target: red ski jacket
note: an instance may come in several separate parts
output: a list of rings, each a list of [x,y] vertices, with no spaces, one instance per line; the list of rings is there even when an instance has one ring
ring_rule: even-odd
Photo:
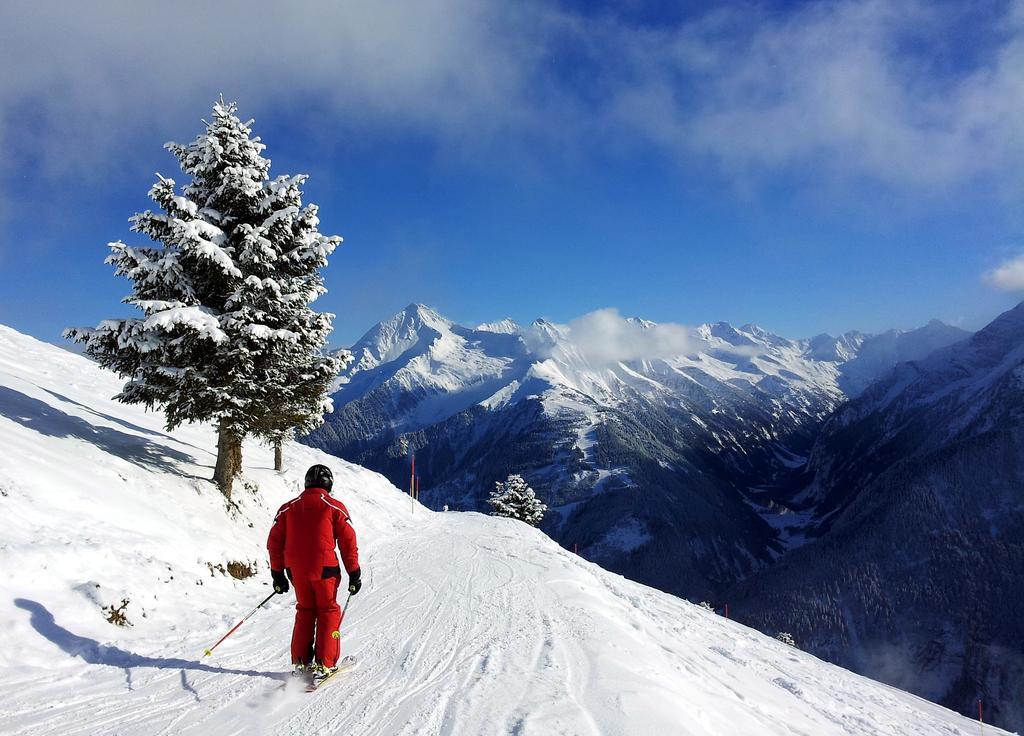
[[[285,504],[278,510],[271,528],[267,544],[272,570],[289,570],[292,579],[310,580],[321,579],[341,574],[335,546],[339,546],[345,571],[351,573],[359,568],[356,533],[345,505],[330,496],[326,490],[318,488],[307,488],[301,495]]]

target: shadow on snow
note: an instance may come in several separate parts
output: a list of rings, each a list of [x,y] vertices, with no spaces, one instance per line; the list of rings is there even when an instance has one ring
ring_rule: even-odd
[[[128,688],[131,689],[131,669],[136,668],[176,669],[181,671],[182,688],[191,693],[198,701],[198,694],[186,679],[185,670],[211,673],[263,677],[275,680],[286,680],[291,676],[286,672],[269,672],[225,668],[179,658],[150,657],[133,653],[113,646],[101,644],[95,640],[75,634],[56,623],[52,614],[41,603],[23,598],[13,600],[16,606],[29,612],[31,626],[41,635],[72,657],[81,657],[87,664],[111,666],[125,670]]]
[[[144,438],[107,427],[95,426],[80,417],[70,415],[44,402],[5,386],[0,386],[0,415],[46,436],[61,438],[76,438],[95,445],[102,450],[144,467],[178,473],[178,469],[173,463],[196,463],[194,458],[182,452],[156,444]]]
[[[75,406],[100,418],[120,425],[132,431],[160,438],[193,448],[203,453],[203,449],[183,441],[166,432],[155,431],[109,414],[102,412],[66,396],[39,385],[35,383],[36,387],[61,401]]]

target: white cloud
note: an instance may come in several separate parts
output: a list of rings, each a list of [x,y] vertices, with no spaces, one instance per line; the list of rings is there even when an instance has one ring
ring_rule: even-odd
[[[984,280],[992,287],[1007,292],[1024,291],[1024,255],[1020,255],[1005,262],[984,274]]]
[[[848,0],[840,2],[806,4],[794,13],[763,15],[749,9],[718,13],[672,32],[620,39],[631,57],[636,83],[622,88],[614,99],[615,115],[662,145],[684,154],[705,153],[717,161],[728,174],[745,182],[751,175],[803,167],[800,178],[811,183],[827,175],[866,177],[900,189],[950,187],[979,176],[1019,188],[1019,169],[1024,162],[1024,1],[1011,2],[981,60],[969,68],[936,71],[952,40],[965,32],[949,5],[881,0]]]
[[[557,350],[572,349],[591,366],[605,366],[624,361],[665,359],[695,353],[706,348],[705,342],[689,327],[672,323],[656,324],[622,317],[616,308],[606,308],[591,312],[573,320],[566,326],[567,340],[548,347],[553,347]],[[540,352],[544,355],[544,347],[538,346]]]
[[[276,2],[193,2],[170,4],[109,2],[7,2],[0,29],[0,169],[52,180],[70,176],[115,175],[163,142],[190,135],[218,92],[240,101],[242,114],[290,120],[300,134],[325,146],[394,127],[427,135],[451,153],[497,165],[475,152],[507,149],[514,154],[541,142],[573,153],[649,140],[688,167],[709,158],[725,176],[744,183],[783,172],[813,186],[822,176],[860,177],[905,191],[954,187],[979,178],[1018,187],[1024,159],[1024,0],[1012,0],[978,59],[965,68],[936,73],[933,67],[961,30],[952,5],[915,1],[843,0],[772,13],[750,6],[714,11],[670,30],[639,28],[608,17],[581,18],[536,2],[460,0],[374,2],[363,0],[295,4]],[[566,69],[567,59],[579,60],[579,69]]]
[[[218,94],[240,101],[240,114],[259,117],[270,109],[278,119],[293,120],[302,135],[328,142],[391,125],[466,141],[466,131],[477,130],[470,139],[496,135],[509,126],[530,127],[529,110],[516,107],[533,53],[528,38],[506,36],[503,27],[517,27],[516,12],[501,4],[464,0],[373,2],[351,1],[294,4],[281,2],[155,3],[5,2],[0,30],[0,130],[8,165],[31,166],[34,173],[59,176],[90,171],[106,159],[121,157],[142,136],[149,151],[168,138],[190,137]]]

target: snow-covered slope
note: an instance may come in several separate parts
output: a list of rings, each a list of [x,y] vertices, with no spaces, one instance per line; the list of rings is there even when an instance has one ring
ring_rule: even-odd
[[[978,725],[918,698],[856,676],[678,599],[620,578],[561,549],[544,535],[519,523],[472,514],[433,513],[413,504],[380,476],[300,445],[287,447],[288,473],[268,469],[269,451],[247,444],[245,475],[232,512],[210,482],[214,434],[201,426],[164,433],[161,416],[110,402],[119,381],[82,358],[0,327],[0,504],[4,517],[0,545],[6,592],[0,599],[4,644],[0,649],[0,732],[7,734],[508,734],[975,734]],[[291,607],[276,598],[205,661],[198,655],[268,592],[263,543],[273,509],[291,493],[304,467],[326,461],[336,471],[336,494],[347,503],[358,527],[366,582],[343,624],[343,650],[361,658],[359,668],[312,697],[285,687]],[[258,569],[254,578],[236,581],[216,568],[232,561],[249,562]],[[106,622],[101,606],[126,601],[130,629]]]

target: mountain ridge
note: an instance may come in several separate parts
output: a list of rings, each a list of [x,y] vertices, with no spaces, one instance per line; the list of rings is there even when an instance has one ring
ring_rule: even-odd
[[[794,469],[806,458],[816,426],[844,400],[842,365],[873,338],[859,333],[791,341],[752,324],[738,328],[722,321],[689,328],[595,312],[594,324],[559,325],[540,317],[525,328],[508,319],[471,328],[457,324],[424,305],[412,304],[370,330],[351,348],[357,359],[338,379],[334,413],[306,442],[385,473],[395,483],[407,482],[409,455],[416,452],[425,502],[481,510],[491,483],[512,472],[523,472],[554,509],[544,529],[566,545],[575,545],[614,569],[677,592],[693,583],[705,595],[771,562],[797,535],[781,536],[773,518],[793,489]],[[680,563],[699,572],[691,582],[672,586],[652,549],[628,543],[616,552],[623,525],[638,532],[631,539],[659,537],[651,529],[686,540]],[[911,353],[930,341],[942,344],[969,334],[944,325],[915,341],[916,331],[908,331]],[[715,552],[700,540],[705,525],[722,531],[723,538],[744,537],[738,557],[721,544]],[[641,494],[639,506],[616,492],[629,488],[652,489]],[[692,518],[671,507],[671,499],[686,499]],[[901,342],[892,332],[885,339],[896,360]],[[835,354],[836,361],[819,360],[822,352]]]
[[[783,620],[814,653],[968,713],[979,697],[991,705],[993,719],[1016,728],[1024,724],[1024,700],[1017,685],[1024,679],[1024,627],[1017,616],[1006,617],[1001,612],[1024,601],[1024,409],[1024,302],[963,341],[897,367],[841,408],[823,425],[810,456],[804,501],[818,511],[818,539],[782,559],[778,565],[738,584],[730,593],[746,621],[760,628],[778,625]]]

